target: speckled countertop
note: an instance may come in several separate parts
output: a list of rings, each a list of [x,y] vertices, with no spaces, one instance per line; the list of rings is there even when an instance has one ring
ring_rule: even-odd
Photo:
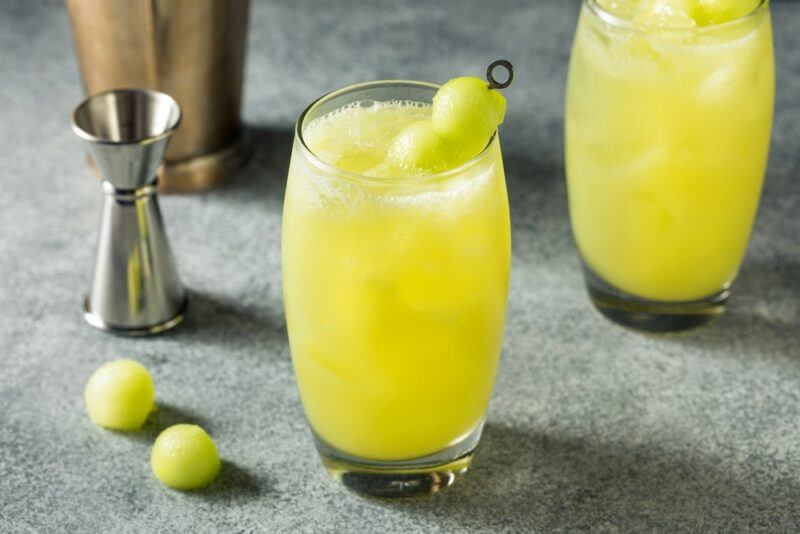
[[[187,323],[171,334],[144,340],[121,339],[95,331],[82,322],[81,300],[90,280],[101,198],[97,183],[89,175],[66,117],[81,95],[66,14],[59,0],[0,1],[0,532],[510,532],[590,529],[604,531],[796,531],[800,529],[800,32],[800,3],[774,3],[779,89],[771,161],[757,225],[728,313],[707,327],[679,335],[653,336],[634,333],[611,324],[592,309],[586,297],[568,222],[562,154],[562,102],[570,44],[579,5],[575,0],[313,1],[253,1],[244,113],[256,149],[250,164],[230,184],[209,194],[165,197],[162,204],[182,276],[194,295]],[[307,103],[325,91],[360,80],[402,78],[439,81],[465,73],[481,74],[484,64],[500,55],[513,60],[518,76],[509,94],[510,115],[502,131],[513,222],[513,276],[504,351],[484,438],[470,473],[446,493],[424,501],[388,502],[361,499],[332,482],[318,463],[295,389],[282,312],[279,263],[280,212],[294,120]],[[86,377],[104,360],[135,356],[153,372],[161,407],[158,417],[142,432],[122,436],[93,427],[84,413],[81,394]],[[157,429],[176,421],[198,421],[214,435],[226,463],[220,480],[204,492],[185,494],[167,490],[155,481],[148,466],[149,448]]]

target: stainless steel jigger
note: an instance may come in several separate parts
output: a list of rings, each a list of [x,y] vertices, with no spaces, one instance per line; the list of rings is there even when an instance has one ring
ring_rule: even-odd
[[[103,179],[102,185],[105,196],[93,284],[85,303],[85,318],[93,326],[116,333],[131,335],[146,335],[158,333],[173,327],[181,321],[187,304],[187,294],[179,279],[167,238],[156,194],[156,173],[161,163],[171,135],[178,126],[181,118],[180,107],[171,96],[156,91],[135,89],[121,89],[92,95],[79,104],[72,115],[72,129],[83,140]]]

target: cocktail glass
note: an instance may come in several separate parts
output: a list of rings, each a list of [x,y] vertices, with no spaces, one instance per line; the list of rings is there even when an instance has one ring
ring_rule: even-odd
[[[450,485],[468,467],[481,433],[500,353],[509,280],[510,236],[508,204],[500,145],[496,134],[481,153],[461,167],[431,176],[378,179],[337,169],[316,156],[304,141],[304,131],[310,122],[346,105],[372,106],[375,102],[408,101],[430,104],[438,86],[421,82],[383,81],[351,86],[324,96],[307,107],[298,120],[285,198],[282,235],[282,262],[285,308],[293,362],[304,409],[325,467],[348,487],[362,493],[386,497],[432,493]]]
[[[722,312],[746,250],[756,212],[766,168],[774,102],[774,65],[771,23],[767,0],[748,14],[730,22],[689,28],[643,26],[609,12],[596,0],[584,0],[572,52],[566,103],[566,153],[569,202],[573,231],[583,262],[589,295],[596,308],[614,321],[642,330],[665,331],[695,326]]]

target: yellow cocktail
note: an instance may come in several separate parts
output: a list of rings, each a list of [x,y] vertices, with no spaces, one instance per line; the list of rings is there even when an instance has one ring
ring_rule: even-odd
[[[509,215],[500,146],[496,135],[482,153],[456,169],[436,174],[410,173],[386,161],[390,143],[410,125],[429,119],[435,86],[409,82],[377,82],[338,91],[313,104],[300,120],[289,173],[284,209],[282,251],[285,308],[295,370],[304,408],[329,468],[352,471],[354,464],[407,471],[415,466],[434,467],[469,453],[477,442],[494,381],[502,339],[509,274],[510,248]]]
[[[766,167],[774,97],[774,65],[770,17],[767,4],[754,0],[585,0],[572,52],[566,107],[566,145],[569,198],[573,232],[589,274],[590,292],[601,309],[616,308],[615,318],[625,321],[624,312],[638,313],[636,326],[659,329],[693,323],[692,316],[718,312],[743,258],[755,216]],[[638,322],[651,311],[655,322]],[[667,317],[678,316],[677,324]]]

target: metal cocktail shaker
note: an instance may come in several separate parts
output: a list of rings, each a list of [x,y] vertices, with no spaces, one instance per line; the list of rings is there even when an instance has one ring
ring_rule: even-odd
[[[176,132],[167,152],[165,164],[159,176],[159,188],[166,192],[185,192],[204,189],[222,181],[243,162],[244,154],[240,114],[249,0],[66,0],[85,91],[90,94],[123,87],[142,87],[166,92],[177,100],[183,111],[182,128]]]

